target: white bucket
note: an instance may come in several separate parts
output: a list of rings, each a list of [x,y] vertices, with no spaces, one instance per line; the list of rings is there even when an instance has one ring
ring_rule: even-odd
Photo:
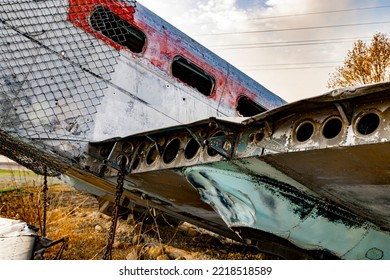
[[[34,230],[30,228],[26,222],[18,220],[14,220],[10,219],[0,218],[0,260],[27,260],[32,259],[36,234]]]

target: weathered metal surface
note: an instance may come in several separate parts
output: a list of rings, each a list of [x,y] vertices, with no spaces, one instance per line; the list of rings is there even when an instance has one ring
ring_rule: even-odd
[[[186,177],[199,191],[203,200],[213,207],[231,228],[240,227],[245,227],[257,229],[271,233],[288,240],[299,247],[309,250],[326,250],[341,258],[347,258],[359,259],[367,253],[369,249],[376,248],[381,251],[385,259],[390,258],[388,245],[390,234],[381,232],[370,223],[366,223],[358,216],[318,199],[313,198],[273,179],[249,176],[239,170],[235,172],[219,168],[210,168],[202,166],[195,168],[186,168]],[[377,237],[366,245],[365,238],[372,235]]]
[[[135,133],[185,123],[212,116],[237,116],[236,105],[239,95],[245,95],[266,109],[274,108],[285,103],[284,101],[172,26],[134,1],[99,0],[68,1],[52,0],[40,1],[26,0],[20,1],[0,0],[0,62],[0,91],[2,95],[0,102],[1,130],[14,133],[16,137],[37,140],[48,149],[71,160],[78,160],[90,141],[99,141],[115,137],[122,137]],[[102,5],[127,22],[139,28],[146,36],[146,44],[140,53],[133,53],[92,28],[90,17],[93,9]],[[172,76],[171,64],[178,53],[215,76],[215,84],[212,95],[208,97]],[[19,162],[26,159],[12,157]],[[15,154],[6,154],[11,157]]]
[[[195,123],[136,135],[116,141],[107,157],[107,164],[115,169],[119,160],[124,156],[128,159],[128,188],[138,192],[163,209],[173,209],[177,213],[189,213],[205,220],[222,219],[230,230],[248,228],[266,232],[287,240],[301,249],[312,251],[326,251],[340,258],[389,258],[389,218],[387,191],[390,179],[389,131],[390,83],[364,87],[356,90],[361,93],[367,88],[367,94],[350,94],[348,89],[340,99],[332,93],[309,100],[287,105],[239,123],[225,120],[211,119]],[[186,208],[191,202],[180,203],[181,198],[186,200],[185,192],[177,193],[192,187],[200,194],[188,193],[199,209],[195,211]],[[216,211],[207,217],[200,209],[204,208],[200,200]],[[91,152],[95,154],[108,142],[94,145]],[[174,184],[167,182],[176,177]],[[306,128],[301,124],[309,124]]]
[[[114,199],[118,165],[125,157],[127,171],[121,203],[123,207],[141,206],[158,208],[172,215],[238,240],[244,236],[264,245],[265,239],[279,255],[289,258],[323,256],[350,259],[390,259],[389,239],[390,219],[387,190],[390,180],[389,129],[390,109],[390,84],[386,83],[334,91],[319,97],[288,104],[188,37],[134,1],[95,0],[69,1],[50,0],[42,1],[23,0],[19,2],[0,0],[0,91],[3,97],[0,101],[0,153],[42,174],[47,166],[51,175],[60,175],[77,188],[109,201]],[[98,10],[117,14],[110,17],[125,21],[143,32],[147,39],[141,50],[133,52],[119,42],[115,34],[92,22],[91,14]],[[174,76],[171,69],[178,53],[216,80],[209,97]],[[236,106],[242,94],[268,111],[249,118],[240,118]]]

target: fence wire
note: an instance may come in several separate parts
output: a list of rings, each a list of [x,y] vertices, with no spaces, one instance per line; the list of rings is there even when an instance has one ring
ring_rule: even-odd
[[[70,143],[87,142],[91,136],[98,107],[101,103],[120,53],[97,35],[82,28],[69,19],[78,15],[70,15],[71,11],[82,14],[92,6],[103,4],[108,10],[113,4],[117,10],[118,4],[135,7],[135,1],[85,0],[0,0],[0,145],[0,153],[41,174],[45,163],[44,152],[50,151],[66,157]],[[53,170],[61,169],[58,165]]]

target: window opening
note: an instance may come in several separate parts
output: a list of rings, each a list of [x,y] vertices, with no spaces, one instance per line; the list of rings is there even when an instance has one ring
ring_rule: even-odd
[[[246,117],[250,117],[261,113],[266,111],[266,109],[259,105],[254,102],[245,96],[240,96],[242,97],[239,97],[236,108],[237,113],[241,116]]]
[[[92,13],[89,18],[91,27],[116,43],[122,46],[127,48],[134,53],[141,53],[145,44],[146,38],[145,34],[125,20],[124,20],[112,11],[101,6],[97,6]]]
[[[195,88],[203,94],[207,96],[211,96],[214,88],[215,82],[214,78],[203,70],[186,59],[180,56],[176,56],[172,64],[172,75],[190,86]]]

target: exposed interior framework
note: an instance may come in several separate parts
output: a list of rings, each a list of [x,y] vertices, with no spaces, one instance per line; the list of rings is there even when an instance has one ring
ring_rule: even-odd
[[[0,101],[0,152],[41,175],[48,166],[49,175],[56,176],[60,173],[73,179],[86,190],[103,199],[112,200],[119,165],[125,157],[128,175],[125,184],[125,197],[121,202],[123,207],[128,207],[129,201],[138,205],[156,207],[172,215],[237,239],[244,235],[254,239],[267,238],[280,245],[280,255],[286,247],[311,252],[311,246],[320,246],[319,254],[326,252],[341,258],[353,258],[352,252],[361,248],[361,255],[373,258],[390,258],[387,239],[390,223],[388,211],[389,161],[389,83],[333,92],[318,98],[278,107],[285,103],[258,86],[261,96],[249,91],[234,78],[225,80],[227,74],[217,60],[203,61],[184,48],[185,55],[176,56],[154,48],[153,59],[144,56],[150,51],[151,34],[159,33],[142,21],[144,29],[134,23],[134,2],[107,0],[72,1],[52,0],[40,1],[24,0],[2,2],[0,24],[0,91],[3,97]],[[148,88],[150,77],[162,77],[147,94],[158,93],[151,98],[163,102],[161,91],[165,93],[178,81],[176,89],[185,89],[188,95],[176,99],[184,105],[173,109],[194,108],[185,100],[193,93],[206,106],[209,102],[224,103],[228,111],[252,117],[229,121],[213,118],[195,123],[118,137],[111,129],[118,123],[122,128],[134,119],[129,117],[122,119],[110,118],[105,129],[112,134],[102,142],[91,141],[98,117],[105,111],[114,117],[135,109],[135,102],[145,107],[132,116],[143,122],[148,103],[139,97],[140,88]],[[360,240],[383,241],[368,248],[350,245],[358,242],[321,243],[334,233],[329,230],[332,226],[353,231]],[[275,221],[285,229],[275,228],[271,218],[267,228],[252,217],[277,213],[275,206],[290,210],[282,213],[288,218]],[[308,222],[326,221],[320,225],[320,244],[314,242],[317,232],[310,231],[316,227],[304,226]],[[130,65],[139,71],[133,76],[113,76]],[[145,72],[146,82],[135,79],[140,72]],[[223,87],[231,91],[214,100]],[[234,186],[245,186],[249,191],[235,191]],[[264,198],[252,204],[255,194]],[[338,247],[350,249],[342,253]]]

